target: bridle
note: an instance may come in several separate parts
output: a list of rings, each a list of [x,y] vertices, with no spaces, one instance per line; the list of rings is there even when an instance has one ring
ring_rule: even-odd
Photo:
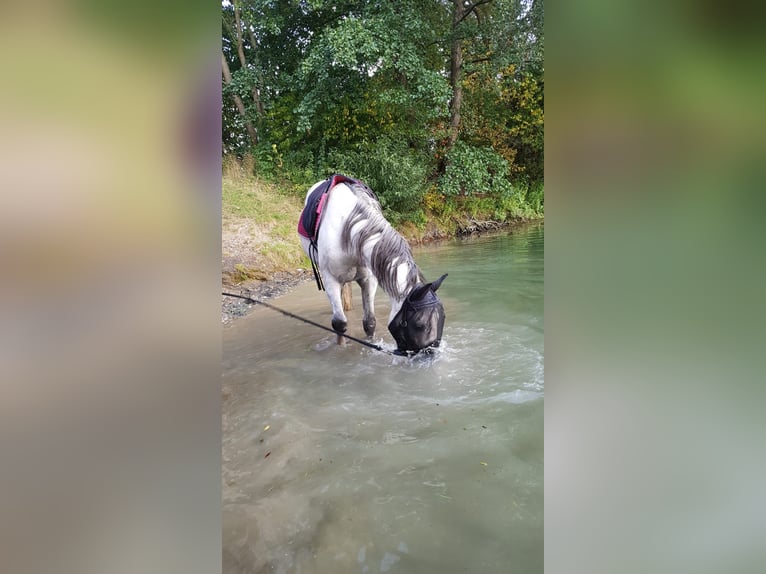
[[[440,346],[441,336],[427,346],[416,351],[405,348],[409,346],[408,338],[405,334],[409,332],[410,321],[412,314],[433,307],[441,306],[441,302],[430,284],[416,286],[408,295],[405,299],[400,308],[388,325],[389,331],[397,343],[398,351],[415,353]],[[418,295],[414,299],[413,295]]]

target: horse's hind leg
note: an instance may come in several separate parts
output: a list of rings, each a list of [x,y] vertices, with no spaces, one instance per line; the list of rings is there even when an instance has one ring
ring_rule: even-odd
[[[378,284],[378,280],[371,274],[357,280],[362,292],[363,316],[363,327],[368,337],[373,337],[376,326],[376,321],[374,313],[374,299]]]
[[[341,296],[344,311],[353,310],[352,298],[352,294],[351,283],[346,283],[342,285]]]

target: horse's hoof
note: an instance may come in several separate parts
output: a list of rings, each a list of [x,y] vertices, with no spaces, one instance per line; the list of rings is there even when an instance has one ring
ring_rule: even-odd
[[[347,322],[345,321],[333,319],[332,322],[332,326],[335,331],[340,334],[344,333],[347,329]]]
[[[374,334],[376,326],[376,321],[374,317],[368,321],[363,321],[363,327],[365,332],[368,337],[372,337]]]

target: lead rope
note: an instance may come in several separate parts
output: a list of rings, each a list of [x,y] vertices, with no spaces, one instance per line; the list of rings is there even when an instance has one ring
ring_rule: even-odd
[[[245,295],[222,292],[222,295],[232,297],[243,299],[254,303],[259,304],[276,311],[286,316],[296,319],[324,330],[328,331],[337,335],[342,335],[334,330],[308,319],[299,316],[257,299]],[[408,356],[406,353],[390,351],[380,346],[354,337],[343,333],[342,336],[362,345],[386,354],[396,356]]]

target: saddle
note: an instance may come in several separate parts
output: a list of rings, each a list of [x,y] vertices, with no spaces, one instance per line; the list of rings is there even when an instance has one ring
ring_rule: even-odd
[[[301,214],[298,224],[298,233],[302,236],[307,238],[314,243],[316,243],[323,209],[330,190],[339,183],[346,183],[353,184],[357,181],[342,175],[336,174],[327,179],[314,190],[309,197]]]
[[[333,187],[340,183],[351,185],[357,184],[366,187],[362,182],[340,174],[335,174],[320,184],[311,194],[307,200],[298,222],[298,233],[310,241],[309,256],[319,291],[324,290],[324,286],[318,269],[318,236],[323,210],[330,192]]]

